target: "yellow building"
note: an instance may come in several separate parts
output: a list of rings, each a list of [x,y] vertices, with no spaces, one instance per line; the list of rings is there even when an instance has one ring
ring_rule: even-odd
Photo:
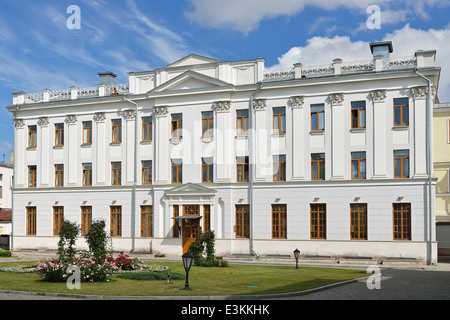
[[[434,174],[438,179],[436,186],[436,200],[435,204],[436,222],[436,239],[438,242],[438,255],[450,255],[450,103],[434,104],[433,125],[433,148]]]

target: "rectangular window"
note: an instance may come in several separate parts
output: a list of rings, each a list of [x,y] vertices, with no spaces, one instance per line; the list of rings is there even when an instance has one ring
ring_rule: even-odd
[[[213,158],[202,158],[202,182],[205,183],[211,183],[214,181],[213,168],[214,170],[213,163]]]
[[[176,184],[177,183],[182,183],[182,159],[172,159],[172,183]]]
[[[236,216],[235,233],[235,237],[238,238],[249,238],[249,232],[250,228],[249,221],[249,205],[236,205]]]
[[[152,206],[141,206],[141,237],[152,237]]]
[[[37,147],[37,126],[35,125],[31,126],[28,126],[28,146],[29,148],[33,148]]]
[[[60,235],[60,231],[64,220],[64,207],[60,206],[56,206],[58,207],[53,207],[53,235],[56,236]]]
[[[273,132],[276,133],[285,133],[286,131],[286,114],[285,107],[275,107],[277,108],[273,108]]]
[[[352,152],[351,155],[352,161],[351,159],[352,165],[352,179],[366,179],[366,152]]]
[[[36,220],[37,222],[36,213],[36,207],[26,207],[27,216],[26,217],[26,235],[36,235]]]
[[[324,130],[324,125],[325,121],[324,116],[324,104],[317,104],[315,105],[311,105],[311,131],[319,131]]]
[[[112,162],[111,165],[111,184],[114,185],[121,185],[121,162]]]
[[[92,144],[92,121],[87,121],[83,122],[83,145],[88,145]]]
[[[236,113],[236,125],[237,135],[246,135],[249,126],[248,125],[248,117],[249,117],[247,108],[243,110],[237,110]]]
[[[206,112],[202,112],[202,136],[204,137],[208,137],[213,136],[213,131],[214,127],[213,122],[213,113],[212,111],[208,111]]]
[[[350,231],[350,238],[353,240],[367,240],[367,204],[351,204],[350,207],[351,220]]]
[[[92,206],[82,206],[81,209],[81,228],[80,233],[81,231],[81,236],[84,236],[89,232],[91,224],[92,224]]]
[[[287,239],[287,208],[286,204],[273,204],[272,207],[272,238],[277,239]]]
[[[353,129],[361,128],[365,128],[366,126],[366,102],[364,101],[359,101],[357,102],[351,102],[351,124]]]
[[[122,120],[120,119],[113,119],[112,122],[112,138],[111,142],[114,143],[120,143],[122,139]]]
[[[3,188],[4,187],[0,186],[0,199],[4,198],[3,197]]]
[[[325,156],[324,152],[319,154],[312,154],[311,157],[311,179],[314,180],[325,180]]]
[[[142,140],[145,141],[151,141],[152,139],[152,117],[143,117],[142,120]]]
[[[110,209],[110,236],[113,237],[119,237],[121,236],[122,216],[121,206],[111,206]]]
[[[152,184],[152,161],[142,161],[142,183],[143,185],[147,185]]]
[[[33,188],[35,188],[37,185],[37,166],[28,166],[28,187]]]
[[[393,240],[411,240],[411,203],[393,203]]]
[[[399,99],[394,99],[394,126],[408,126],[409,124],[409,99],[407,98],[397,98]]]
[[[399,151],[394,151],[394,178],[409,178],[409,150],[397,150]]]
[[[178,219],[175,218],[179,217],[179,205],[173,205],[173,218],[174,216],[173,223],[173,238],[179,238],[180,232],[180,230],[178,224]]]
[[[56,165],[55,166],[55,187],[63,187],[64,185],[64,165],[62,164],[58,164]]]
[[[249,180],[249,157],[237,157],[237,182],[248,182]]]
[[[55,146],[63,146],[64,144],[64,124],[62,123],[58,123],[60,124],[55,124]]]
[[[277,156],[273,156],[273,163],[274,161],[273,168],[273,181],[286,181],[286,156],[284,155],[275,155]]]
[[[203,232],[205,233],[211,230],[211,206],[209,205],[204,205],[203,208]]]
[[[182,114],[173,114],[172,117],[171,137],[174,139],[178,139],[182,138]]]
[[[326,239],[326,204],[310,204],[310,216],[311,222],[310,239]]]
[[[84,163],[83,166],[83,173],[82,171],[83,177],[83,186],[92,186],[92,163]]]

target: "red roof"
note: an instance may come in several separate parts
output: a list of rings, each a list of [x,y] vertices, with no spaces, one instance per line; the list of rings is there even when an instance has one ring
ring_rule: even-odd
[[[7,221],[12,221],[12,210],[4,210],[0,211],[0,221],[4,221],[9,222]]]

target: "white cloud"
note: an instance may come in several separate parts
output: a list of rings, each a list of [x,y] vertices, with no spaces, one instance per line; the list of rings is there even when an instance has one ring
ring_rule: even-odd
[[[413,56],[417,50],[436,50],[436,66],[442,67],[438,96],[442,102],[450,101],[450,59],[450,43],[445,39],[450,39],[450,28],[437,30],[433,29],[425,30],[411,28],[408,24],[402,28],[395,31],[384,36],[383,41],[392,40],[394,50],[392,57]],[[306,66],[310,65],[325,64],[330,64],[334,58],[340,58],[346,61],[355,61],[371,59],[372,57],[369,46],[369,42],[361,41],[353,41],[347,36],[336,36],[332,38],[326,37],[314,37],[308,40],[305,46],[294,47],[289,50],[278,58],[278,64],[269,68],[291,68],[293,64],[299,62]]]

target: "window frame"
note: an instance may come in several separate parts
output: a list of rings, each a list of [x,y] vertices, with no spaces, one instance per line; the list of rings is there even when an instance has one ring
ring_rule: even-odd
[[[236,110],[236,135],[243,136],[248,135],[249,123],[249,113],[248,109],[239,109],[241,110]],[[246,113],[245,115],[240,115],[238,114],[243,112],[247,112]]]
[[[393,212],[393,240],[406,240],[410,241],[412,239],[411,210],[411,203],[394,203],[392,208]],[[405,210],[404,206],[408,206]],[[401,215],[398,217],[395,215]]]
[[[121,170],[122,170],[121,162],[111,162],[111,185],[114,186],[120,186],[122,181],[122,174]],[[116,164],[120,164],[120,167],[114,167],[114,165],[118,165]]]
[[[287,205],[285,204],[273,204],[271,205],[272,213],[272,239],[287,239]]]
[[[409,178],[410,174],[410,153],[408,149],[403,149],[405,150],[394,150],[393,155],[394,160],[393,163],[393,173],[394,179]],[[395,166],[396,160],[400,160],[400,176],[396,176],[396,164]],[[407,160],[408,169],[408,173],[407,176],[405,176],[403,175],[404,167],[404,161]],[[406,151],[408,152],[408,156],[407,157],[401,156],[396,156],[396,152],[402,152]]]
[[[64,164],[55,164],[55,187],[63,187],[64,185]],[[59,184],[58,182],[59,180]]]
[[[203,111],[202,114],[202,137],[211,137],[213,136],[214,124],[214,115],[213,111]],[[205,129],[205,125],[206,123],[206,127]]]
[[[36,148],[37,146],[37,125],[32,125],[28,126],[28,148]],[[31,129],[34,128],[34,130]]]
[[[321,103],[319,104],[314,104],[310,105],[310,128],[312,132],[321,132],[325,130],[325,104]],[[315,130],[313,127],[313,115],[316,115],[317,117],[315,124],[317,127]],[[320,115],[323,115],[323,128],[320,128]],[[319,107],[320,106],[324,109],[317,111],[313,111],[313,107]]]
[[[311,180],[314,181],[325,180],[326,169],[325,164],[325,153],[315,153],[311,154]],[[313,171],[314,164],[317,164],[317,178],[314,178]],[[323,155],[323,159],[319,159],[319,160],[312,158],[316,155]],[[323,167],[323,179],[321,176],[321,170]]]
[[[393,126],[396,127],[405,127],[409,126],[409,100],[408,98],[394,98],[393,101]],[[396,108],[399,108],[400,112],[399,113],[400,120],[399,118],[399,124],[396,124]],[[407,123],[404,123],[404,110],[405,108],[408,114]],[[396,100],[397,102],[399,100],[407,100],[408,104],[396,104]]]
[[[281,182],[282,181],[286,181],[286,155],[274,155],[273,158],[273,181]],[[278,168],[278,170],[275,169]]]
[[[111,129],[112,134],[111,139],[111,143],[121,143],[122,141],[122,119],[112,119],[111,121],[111,125],[112,131]],[[116,121],[119,122],[115,124]]]
[[[202,158],[202,183],[213,183],[214,181],[214,158],[210,157],[205,157],[207,158]],[[206,159],[211,159],[210,163],[207,163]],[[206,180],[205,177],[205,171],[206,173]]]
[[[236,182],[245,183],[245,182],[249,182],[249,157],[247,156],[243,156],[245,157],[236,157]],[[242,171],[242,178],[243,179],[239,180],[239,172]],[[244,162],[239,162],[240,159],[244,159]]]
[[[182,132],[183,120],[182,113],[171,114],[171,138],[174,139],[182,139]],[[176,119],[175,117],[178,117],[179,115],[180,119]]]
[[[179,205],[173,205],[173,222],[172,237],[175,238],[179,238],[180,236],[180,231],[178,223],[178,219],[175,218],[179,217]]]
[[[368,240],[368,209],[366,203],[351,203],[350,206],[350,240]]]
[[[83,163],[82,166],[82,177],[83,181],[82,182],[83,186],[92,186],[92,163]],[[89,184],[86,184],[86,176],[89,180]],[[90,165],[90,169],[85,167],[86,165]]]
[[[203,232],[205,233],[211,230],[211,205],[207,204],[206,204],[204,205],[203,206]]]
[[[60,147],[64,146],[64,123],[56,123],[55,126],[55,147]],[[61,127],[62,125],[62,129]]]
[[[171,183],[174,184],[182,184],[183,179],[182,174],[182,170],[183,164],[182,159],[172,159],[171,162],[171,175],[172,175],[171,179]],[[180,163],[176,163],[175,161],[180,161]],[[175,176],[174,174],[175,172]]]
[[[286,108],[284,107],[275,107],[272,109],[273,117],[273,126],[272,126],[274,135],[275,134],[285,134],[286,132]],[[275,114],[276,110],[282,110],[282,113],[276,113]],[[279,128],[276,128],[276,124],[277,126]]]
[[[81,206],[81,220],[80,235],[83,236],[84,236],[89,232],[91,224],[92,224],[92,206]]]
[[[250,237],[250,230],[249,209],[249,205],[247,204],[238,204],[240,205],[235,205],[235,225],[234,229],[235,233],[235,238],[244,239],[246,239]]]
[[[141,237],[148,238],[153,237],[153,206],[151,205],[142,205],[140,206],[141,216],[141,224],[140,222]]]
[[[151,116],[145,116],[147,117],[142,117],[142,141],[152,141],[153,139],[153,117]],[[150,122],[145,122],[145,119],[150,119]]]
[[[366,152],[364,151],[358,151],[356,152],[351,152],[351,179],[354,180],[362,180],[367,179],[367,161]],[[362,159],[353,159],[353,158],[355,154],[364,154],[364,158]],[[353,172],[353,166],[355,162],[357,166],[357,175],[358,176],[354,177]],[[361,162],[364,162],[364,177],[361,176]]]
[[[37,186],[37,166],[35,165],[31,165],[29,166],[28,167],[28,188],[36,188]],[[30,185],[30,178],[32,178],[31,181],[32,182]],[[35,170],[31,170],[31,168],[35,168]]]
[[[91,145],[92,143],[92,121],[83,121],[82,124],[83,128],[82,141],[82,145]],[[90,124],[90,126],[87,126],[87,124]]]
[[[151,185],[152,183],[152,160],[143,160],[141,163],[142,167],[141,176],[142,185]],[[146,166],[145,163],[150,164],[150,166]]]
[[[36,207],[28,207],[27,205],[26,210],[26,235],[29,236],[36,236],[37,234],[37,220]]]
[[[62,206],[53,206],[53,236],[59,236],[60,234],[62,225],[64,221],[64,207]]]
[[[327,236],[326,213],[326,204],[320,203],[310,204],[310,239],[319,239],[326,240]]]
[[[122,235],[122,206],[110,206],[110,236],[113,237],[121,237]]]
[[[366,101],[352,101],[351,104],[351,128],[354,129],[365,129],[367,124],[366,121],[367,117],[366,106]],[[361,122],[361,111],[364,111],[364,124],[362,127]],[[357,122],[357,126],[354,126],[354,121],[355,117]],[[364,106],[360,106],[357,104],[362,104],[360,103],[364,103]],[[354,111],[356,111],[356,116],[354,115]]]

